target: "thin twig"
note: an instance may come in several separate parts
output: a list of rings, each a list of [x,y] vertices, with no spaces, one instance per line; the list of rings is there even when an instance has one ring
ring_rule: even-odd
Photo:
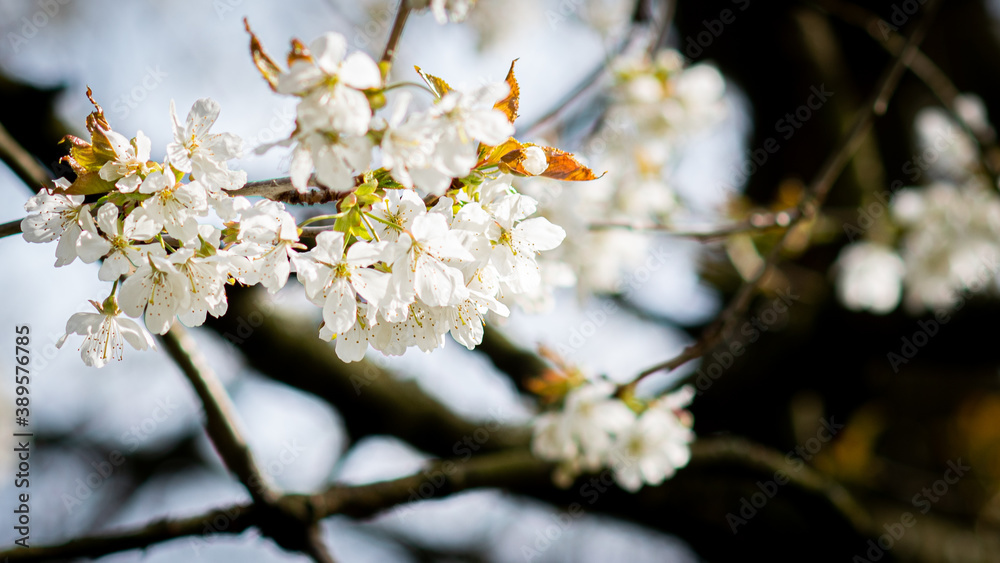
[[[922,51],[918,49],[909,65],[910,70],[920,79],[966,132],[979,146],[978,154],[984,170],[990,177],[994,186],[1000,185],[1000,149],[996,142],[996,132],[987,124],[975,124],[968,121],[958,107],[959,90],[944,71]],[[884,24],[879,16],[862,7],[837,0],[818,0],[823,9],[850,24],[863,29],[890,54],[898,57],[906,43],[905,38],[887,27],[883,28],[880,24]]]
[[[650,232],[680,238],[688,238],[706,242],[723,239],[735,234],[751,232],[763,232],[773,229],[787,229],[798,215],[798,210],[789,210],[771,213],[754,213],[747,219],[736,224],[705,230],[675,230],[674,226],[658,223],[641,223],[608,221],[604,222],[595,222],[588,225],[589,229],[596,231],[603,230],[620,229],[641,232]]]
[[[395,57],[398,43],[400,39],[411,9],[409,2],[411,0],[400,0],[397,11],[390,34],[380,60],[380,65],[384,66],[391,65]],[[382,72],[387,75],[387,69]]]
[[[0,124],[0,159],[10,167],[14,172],[33,192],[37,192],[44,187],[49,188],[53,187],[50,173],[27,151],[14,139],[4,127]]]
[[[730,335],[737,321],[748,307],[759,285],[776,263],[796,226],[815,217],[840,174],[858,149],[873,125],[875,118],[884,114],[907,65],[911,63],[933,20],[933,15],[941,4],[941,0],[932,0],[925,8],[925,14],[904,47],[885,71],[870,99],[857,113],[852,128],[837,151],[829,156],[799,206],[799,215],[772,249],[753,277],[743,283],[732,300],[716,321],[709,327],[695,343],[687,347],[677,356],[643,370],[628,384],[620,389],[620,394],[646,377],[663,370],[671,371],[705,354]]]
[[[206,429],[212,442],[227,466],[247,489],[255,503],[271,506],[276,505],[279,494],[272,488],[266,475],[259,470],[249,447],[241,432],[238,415],[221,382],[209,366],[188,332],[175,322],[169,331],[160,337],[165,349],[191,383],[205,408],[206,418]]]

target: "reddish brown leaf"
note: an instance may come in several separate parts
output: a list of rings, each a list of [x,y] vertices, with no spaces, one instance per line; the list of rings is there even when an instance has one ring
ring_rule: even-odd
[[[579,162],[574,155],[551,147],[547,147],[541,146],[547,157],[548,167],[540,176],[561,180],[570,181],[583,181],[592,180],[598,178],[590,169]]]
[[[579,162],[573,154],[551,147],[539,146],[546,155],[548,165],[545,171],[537,175],[566,181],[586,181],[598,178],[590,169]],[[531,143],[522,143],[519,147],[504,154],[500,158],[501,164],[506,166],[509,172],[526,176],[533,176],[523,168],[522,163],[525,157],[524,148],[535,146]]]
[[[477,163],[476,168],[487,165],[497,164],[500,163],[503,157],[512,151],[522,148],[523,145],[516,138],[510,137],[506,141],[496,146],[481,145],[480,150],[481,160]]]
[[[313,58],[308,48],[298,39],[293,39],[291,43],[291,49],[287,58],[287,63],[290,68],[295,63],[301,61],[312,61]]]
[[[278,75],[281,74],[281,70],[270,56],[264,50],[260,42],[249,26],[248,19],[244,18],[245,27],[251,38],[250,46],[253,62],[263,77],[268,83],[272,90],[276,91],[278,79]]]
[[[509,71],[506,77],[505,81],[509,87],[509,92],[507,96],[494,104],[494,109],[501,111],[506,115],[512,125],[518,116],[519,100],[519,87],[514,75],[514,65],[518,59],[515,59],[511,64]]]

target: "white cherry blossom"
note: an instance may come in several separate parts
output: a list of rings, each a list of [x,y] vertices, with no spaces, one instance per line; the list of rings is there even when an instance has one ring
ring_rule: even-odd
[[[852,310],[869,310],[875,313],[884,314],[894,310],[900,302],[905,265],[899,255],[890,248],[870,242],[863,242],[847,246],[841,251],[835,266],[837,273],[837,293],[842,303]]]
[[[434,119],[425,113],[414,113],[405,118],[410,98],[409,93],[402,92],[395,102],[381,144],[383,164],[397,182],[409,188],[417,187],[429,193],[441,194],[448,188],[454,176],[467,174],[469,170],[461,168],[454,170],[443,166],[443,162],[435,160],[436,142],[439,133],[435,128]]]
[[[316,172],[316,179],[319,184],[336,192],[351,191],[355,186],[354,176],[368,168],[371,161],[372,142],[368,137],[360,136],[339,135],[334,133],[308,131],[296,137],[297,143],[294,151],[290,168],[292,183],[298,191],[305,192],[308,188],[308,180],[314,168]]]
[[[371,307],[376,308],[384,297],[388,286],[389,274],[368,267],[379,261],[389,261],[386,252],[388,243],[370,243],[358,240],[345,250],[345,238],[342,232],[324,231],[317,235],[315,248],[307,252],[296,256],[296,268],[297,276],[304,286],[308,297],[322,306],[324,323],[333,333],[341,333],[349,330],[356,323],[357,309],[357,295],[361,296]]]
[[[208,98],[203,98],[195,101],[183,125],[179,120],[173,99],[170,104],[174,141],[167,145],[168,162],[179,171],[190,173],[194,179],[211,192],[221,189],[236,189],[246,183],[246,173],[241,171],[232,171],[228,169],[227,161],[242,157],[242,138],[232,133],[209,134],[210,129],[220,114],[220,106],[216,101]]]
[[[119,221],[119,210],[114,204],[106,203],[98,209],[96,225],[88,213],[83,219],[83,229],[77,241],[77,253],[83,262],[92,263],[101,258],[105,258],[98,273],[98,278],[103,281],[112,281],[132,271],[143,259],[143,247],[135,242],[152,239],[159,231],[144,209],[138,208],[134,210],[123,221]]]
[[[99,172],[100,177],[106,181],[115,182],[115,186],[119,191],[127,193],[134,192],[139,186],[144,176],[151,171],[146,163],[150,160],[151,146],[151,140],[140,130],[136,135],[134,145],[122,135],[113,131],[106,131],[107,137],[116,156],[115,160],[110,160],[103,165]]]
[[[98,313],[79,312],[71,316],[66,325],[66,332],[56,343],[57,348],[61,348],[71,333],[85,336],[80,348],[81,356],[86,366],[101,368],[111,360],[121,361],[125,342],[129,343],[135,350],[144,350],[155,347],[155,343],[150,335],[135,321],[120,316],[120,312],[112,297],[103,306],[91,300]]]
[[[393,264],[392,289],[393,295],[399,302],[408,303],[417,297],[428,305],[437,307],[457,304],[465,300],[468,294],[461,271],[449,265],[445,260],[472,260],[473,256],[462,246],[460,241],[448,227],[446,219],[440,214],[428,213],[415,217],[409,230],[403,233],[397,241],[399,256]]]
[[[684,467],[690,459],[690,443],[694,438],[694,433],[669,409],[653,405],[639,416],[635,423],[629,426],[616,437],[616,446],[609,462],[613,468],[617,483],[627,491],[636,492],[645,484],[656,486],[661,484],[675,473],[676,469]]]
[[[313,60],[300,59],[292,64],[288,72],[280,75],[277,88],[280,93],[299,95],[303,98],[297,109],[299,127],[309,130],[327,130],[347,135],[360,136],[366,134],[371,117],[371,106],[362,90],[381,87],[381,74],[376,64],[366,53],[358,52],[347,55],[347,41],[343,36],[335,33],[328,33],[313,41],[309,47]]]
[[[206,215],[208,210],[207,194],[203,185],[198,182],[182,183],[177,181],[172,171],[168,169],[161,172],[154,172],[145,179],[139,188],[139,192],[145,194],[154,194],[151,198],[144,200],[142,205],[151,221],[159,228],[165,228],[169,235],[181,241],[188,241],[197,237],[197,218]]]
[[[39,243],[50,242],[58,238],[55,267],[63,266],[71,263],[77,258],[76,243],[82,231],[80,222],[82,216],[89,214],[89,204],[83,204],[84,196],[69,196],[44,190],[28,199],[25,205],[25,210],[28,214],[21,222],[22,237],[28,242]],[[69,187],[69,182],[61,178],[55,182],[56,186],[64,189]]]
[[[615,386],[608,381],[585,384],[569,392],[562,410],[541,415],[536,419],[532,449],[539,458],[566,463],[566,468],[578,472],[582,470],[592,471],[599,468],[612,449],[615,435],[624,431],[635,422],[636,416],[623,402],[613,397]]]
[[[145,313],[145,322],[150,331],[159,334],[165,334],[169,329],[175,316],[189,305],[192,289],[187,279],[168,258],[151,254],[146,256],[146,263],[141,265],[133,275],[129,276],[122,285],[119,295],[119,301],[121,308],[128,316],[137,318]]]
[[[295,249],[299,246],[298,231],[294,218],[286,211],[281,203],[268,200],[263,200],[244,212],[239,225],[239,243],[231,249],[234,254],[245,256],[251,260],[252,269],[237,277],[244,283],[250,285],[262,283],[272,295],[284,286],[292,269],[291,258],[297,254]]]
[[[372,225],[379,240],[388,241],[397,241],[403,231],[410,228],[414,219],[427,211],[424,203],[414,191],[401,189],[402,190],[389,190],[381,202],[376,203],[371,210],[372,215],[378,218]]]

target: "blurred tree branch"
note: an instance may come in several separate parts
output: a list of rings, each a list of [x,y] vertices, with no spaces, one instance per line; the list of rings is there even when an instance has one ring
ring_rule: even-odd
[[[736,323],[749,306],[761,282],[776,263],[795,229],[800,224],[806,225],[815,218],[838,177],[863,142],[874,123],[876,117],[883,115],[904,71],[913,59],[933,20],[942,0],[932,0],[924,7],[925,11],[918,25],[904,46],[885,70],[877,86],[867,102],[857,113],[852,126],[837,151],[830,155],[810,186],[798,209],[798,214],[777,244],[772,248],[754,276],[743,283],[717,321],[707,328],[700,339],[674,357],[641,371],[627,387],[633,387],[645,377],[662,370],[670,371],[692,360],[702,356],[730,335]]]

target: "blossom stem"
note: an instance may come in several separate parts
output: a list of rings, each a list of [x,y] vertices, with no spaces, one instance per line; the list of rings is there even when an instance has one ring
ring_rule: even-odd
[[[362,213],[361,217],[366,227],[376,242],[379,242],[379,238],[376,231],[373,228],[367,217]]]
[[[402,231],[403,230],[402,226],[396,224],[385,220],[374,215],[368,212],[363,212],[363,216],[366,216],[377,221],[386,225],[394,229]]]
[[[396,83],[386,86],[382,91],[384,92],[398,88],[407,86],[414,87],[421,89],[431,94],[432,96],[436,94],[429,88],[426,85],[414,82],[405,81],[403,82]]]
[[[303,222],[298,225],[299,229],[313,223],[326,220],[333,220],[338,218],[338,216],[333,214],[328,215],[323,215],[312,217],[303,221]]]

